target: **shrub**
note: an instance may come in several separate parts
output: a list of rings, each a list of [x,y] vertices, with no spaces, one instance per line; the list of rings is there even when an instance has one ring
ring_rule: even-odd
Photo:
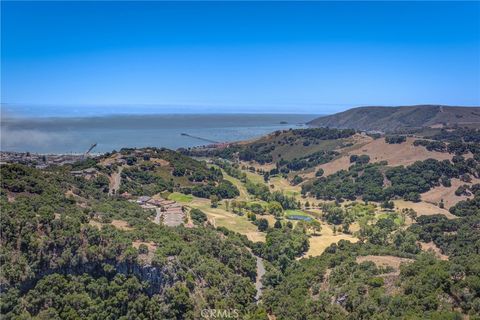
[[[406,141],[406,137],[404,136],[396,135],[394,136],[386,136],[385,138],[385,142],[389,144],[400,144]]]
[[[319,177],[323,176],[324,172],[324,169],[320,168],[319,168],[316,173],[315,176],[318,177]]]
[[[140,244],[139,249],[138,249],[140,254],[147,254],[148,252],[148,246],[144,244]]]
[[[384,279],[380,277],[373,277],[368,280],[368,285],[372,286],[373,287],[379,287],[383,286],[384,283]]]
[[[265,218],[261,218],[257,220],[257,226],[259,231],[263,231],[262,232],[267,230],[269,226],[268,220],[264,219]]]
[[[190,211],[190,215],[193,222],[193,223],[198,224],[203,224],[206,220],[207,222],[207,215],[202,211],[198,209],[195,208]]]

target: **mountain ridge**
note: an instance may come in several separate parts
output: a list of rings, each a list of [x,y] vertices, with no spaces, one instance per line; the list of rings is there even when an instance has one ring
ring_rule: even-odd
[[[414,105],[412,106],[363,106],[350,109],[336,114],[320,117],[310,121],[307,124],[314,127],[329,127],[342,129],[347,128],[359,130],[390,132],[413,129],[419,129],[427,127],[438,128],[456,126],[469,126],[480,127],[480,107],[471,107],[436,105]]]

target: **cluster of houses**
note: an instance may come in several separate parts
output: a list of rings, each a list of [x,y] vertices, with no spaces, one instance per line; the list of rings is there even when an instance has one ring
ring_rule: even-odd
[[[74,176],[83,177],[88,180],[95,177],[97,174],[98,173],[96,169],[94,168],[86,168],[88,169],[80,170],[70,171],[70,173]]]
[[[161,198],[156,198],[156,199],[146,196],[142,196],[133,201],[139,204],[142,208],[147,209],[155,209],[157,213],[154,222],[158,224],[162,223],[168,226],[177,226],[183,223],[185,218],[185,214],[182,205],[174,201]]]
[[[41,169],[46,168],[51,165],[56,165],[71,164],[81,160],[84,158],[84,155],[78,154],[41,154],[25,152],[12,152],[2,151],[0,154],[0,163],[18,163],[35,167]]]

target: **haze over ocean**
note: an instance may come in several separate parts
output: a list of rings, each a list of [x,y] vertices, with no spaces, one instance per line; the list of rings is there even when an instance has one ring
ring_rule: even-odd
[[[93,142],[98,144],[93,152],[107,152],[125,147],[165,147],[173,149],[209,144],[205,141],[182,135],[182,133],[220,142],[229,142],[254,138],[278,130],[302,127],[304,123],[318,116],[305,114],[218,114],[131,114],[129,115],[109,115],[98,117],[2,117],[1,124],[1,147],[2,151],[34,152],[39,153],[84,153]]]

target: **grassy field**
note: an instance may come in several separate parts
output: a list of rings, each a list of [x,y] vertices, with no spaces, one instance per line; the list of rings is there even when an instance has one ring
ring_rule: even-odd
[[[217,208],[210,208],[210,201],[206,199],[194,198],[194,200],[187,205],[190,207],[199,209],[206,213],[210,222],[217,227],[223,227],[247,236],[250,240],[255,242],[260,241],[265,242],[265,233],[258,231],[257,227],[250,222],[244,214],[244,216],[240,216],[225,210],[224,206],[222,205]],[[267,216],[261,216],[266,218],[270,221]]]
[[[356,258],[356,263],[361,263],[366,261],[370,261],[374,263],[379,267],[391,267],[397,271],[400,270],[400,265],[406,263],[410,263],[414,261],[414,260],[406,258],[402,258],[394,256],[386,256],[388,255],[382,256],[368,255],[366,256],[360,256]]]
[[[265,241],[265,233],[259,232],[256,226],[244,216],[239,216],[226,210],[223,203],[217,208],[210,208],[210,200],[195,198],[188,206],[198,208],[206,213],[211,223],[218,227],[224,227],[247,236],[251,241]],[[353,242],[359,241],[354,236],[338,232],[334,234],[331,226],[322,222],[322,230],[319,235],[310,236],[310,247],[305,256],[316,256],[321,255],[328,246],[341,240],[347,240]],[[320,200],[312,199],[302,199],[300,193],[301,189],[300,186],[292,186],[287,179],[277,176],[271,178],[267,185],[273,185],[272,191],[281,191],[290,196],[294,196],[299,200],[303,202],[308,201],[317,203]],[[252,196],[248,194],[244,185],[240,180],[230,176],[224,172],[224,178],[234,184],[240,190],[240,196],[235,200],[242,200],[251,203],[265,203],[260,200],[254,200]],[[284,213],[286,219],[290,216],[303,216],[313,218],[313,216],[301,210],[286,210]],[[261,175],[244,170],[249,180],[258,183],[265,183]],[[270,226],[272,227],[276,220],[273,215],[257,215],[257,219],[263,218],[268,220]],[[354,209],[370,211],[375,208],[358,206]],[[352,229],[359,229],[356,224]],[[297,221],[292,221],[295,226]]]
[[[301,186],[292,186],[287,179],[285,179],[279,176],[275,176],[271,178],[270,179],[268,183],[268,184],[274,186],[273,190],[276,191],[281,191],[285,193],[286,195],[291,196],[296,196],[300,195],[301,190]]]
[[[294,197],[298,200],[303,202],[305,201],[314,202],[318,201],[314,198],[309,197],[304,199],[301,195],[301,187],[297,185],[298,186],[292,186],[288,180],[280,176],[272,176],[268,182],[269,183],[264,182],[263,176],[246,170],[242,170],[247,174],[247,178],[251,181],[257,183],[263,183],[269,186],[271,191],[282,191],[285,195],[289,196]],[[235,184],[234,181],[231,182]]]
[[[248,179],[253,182],[256,183],[264,183],[264,179],[263,176],[260,175],[249,171],[248,170],[244,170],[244,171],[246,174]]]
[[[171,200],[182,203],[190,203],[193,199],[194,197],[191,195],[186,195],[181,193],[175,192],[173,193],[171,193],[168,197],[169,200]]]
[[[425,215],[443,214],[449,219],[453,219],[458,218],[445,209],[442,209],[432,204],[425,202],[421,201],[416,203],[403,200],[394,200],[395,206],[398,210],[405,208],[411,208],[417,212],[418,216]]]
[[[395,216],[394,221],[397,226],[401,226],[405,224],[405,219],[399,214]],[[387,218],[393,214],[387,213],[382,213],[377,216],[377,219],[382,219]]]
[[[302,216],[309,217],[313,218],[310,215],[300,210],[285,210],[284,213],[285,217],[294,216]]]
[[[270,178],[268,185],[271,186],[273,185],[273,188],[270,188],[271,191],[282,191],[286,195],[291,197],[295,197],[296,201],[300,201],[303,203],[307,201],[311,204],[317,204],[320,202],[325,202],[309,196],[304,198],[301,193],[301,185],[292,186],[288,180],[279,176],[275,176]]]
[[[274,223],[275,225],[276,220],[274,216],[269,214],[267,215],[261,215],[256,217],[259,218],[263,218],[267,220],[268,220],[270,228],[271,227],[273,227]]]
[[[338,233],[334,234],[332,228],[328,225],[322,222],[322,229],[319,235],[310,237],[309,242],[310,242],[310,246],[309,250],[305,253],[304,257],[314,256],[318,256],[322,254],[327,247],[334,243],[338,243],[338,241],[343,240],[347,240],[353,243],[357,242],[358,238],[348,234]]]

